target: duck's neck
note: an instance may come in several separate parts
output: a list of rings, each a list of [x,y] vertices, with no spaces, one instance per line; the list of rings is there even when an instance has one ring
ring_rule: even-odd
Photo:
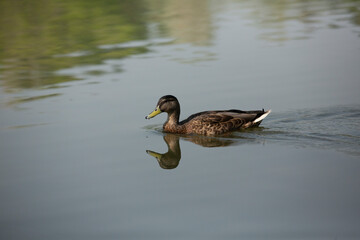
[[[179,111],[176,111],[168,113],[168,117],[166,122],[164,123],[163,128],[165,132],[176,133],[184,133],[185,131],[185,126],[179,124],[180,109]]]
[[[168,148],[168,153],[170,153],[172,157],[173,159],[175,155],[178,160],[180,160],[181,156],[181,153],[179,141],[179,136],[170,134],[166,134],[168,135],[164,136],[164,139],[167,144]]]

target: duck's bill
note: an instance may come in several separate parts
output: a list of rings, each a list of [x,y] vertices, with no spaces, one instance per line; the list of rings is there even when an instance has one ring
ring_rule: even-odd
[[[161,109],[160,111],[159,107],[156,107],[156,109],[144,118],[147,119],[148,119],[152,118],[161,113]]]
[[[156,158],[156,159],[160,159],[162,155],[162,154],[149,150],[146,150],[146,153]]]

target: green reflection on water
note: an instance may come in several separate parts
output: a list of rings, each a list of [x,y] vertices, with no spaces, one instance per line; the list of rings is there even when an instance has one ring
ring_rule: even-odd
[[[101,63],[104,59],[115,58],[122,58],[134,54],[146,52],[146,48],[142,47],[137,48],[99,49],[98,45],[126,42],[133,40],[146,38],[146,27],[143,15],[143,0],[119,1],[114,0],[96,1],[63,1],[59,0],[51,1],[24,1],[0,1],[0,67],[2,82],[6,89],[23,88],[31,88],[74,80],[74,77],[57,75],[55,71],[79,65]]]
[[[320,17],[329,16],[336,16],[326,26],[330,28],[340,28],[343,24],[343,22],[349,22],[355,25],[360,25],[360,1],[356,0],[335,1],[319,0],[306,1],[296,0],[282,0],[272,1],[262,0],[258,1],[242,0],[238,2],[247,7],[250,11],[245,14],[251,20],[251,25],[262,29],[259,38],[266,41],[273,42],[283,42],[291,40],[299,40],[306,39],[311,37],[311,33],[323,28],[322,23],[325,20]],[[301,28],[295,26],[300,24]]]
[[[13,100],[7,103],[9,105],[13,105],[15,104],[27,102],[39,100],[52,97],[60,96],[62,94],[56,93],[52,94],[50,94],[37,96],[21,98],[16,98]]]
[[[204,46],[211,46],[218,24],[222,20],[218,16],[227,11],[227,7],[241,11],[240,15],[243,20],[249,20],[250,25],[261,30],[258,37],[264,41],[275,42],[304,39],[311,37],[311,33],[323,27],[319,25],[324,15],[339,16],[324,24],[331,29],[341,28],[344,22],[349,22],[354,25],[360,25],[360,12],[359,1],[352,0],[342,1],[329,1],[325,0],[309,1],[292,0],[266,1],[235,0],[231,1],[185,0],[181,1],[173,0],[139,0],[69,1],[55,0],[51,1],[41,0],[34,1],[26,0],[19,1],[3,0],[0,4],[0,83],[7,92],[22,89],[41,87],[76,80],[74,76],[57,74],[58,70],[69,68],[81,65],[99,64],[108,59],[117,59],[148,52],[150,47],[146,44],[123,47],[115,45],[135,41],[166,37],[174,39],[173,43],[188,43]],[[208,60],[217,60],[212,55],[205,55],[205,60],[201,57],[179,62],[186,63]],[[90,75],[100,75],[105,73],[94,70],[89,72]],[[124,70],[120,68],[115,71],[120,73]]]

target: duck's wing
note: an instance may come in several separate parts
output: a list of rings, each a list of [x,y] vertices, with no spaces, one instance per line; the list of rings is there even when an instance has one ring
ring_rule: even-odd
[[[234,109],[230,110],[226,110],[210,111],[206,111],[191,115],[190,117],[183,121],[181,122],[184,123],[192,121],[198,121],[206,123],[222,123],[230,121],[235,119],[240,120],[244,122],[250,122],[255,120],[265,113],[267,113],[262,110],[250,111],[244,111]]]
[[[181,124],[186,124],[189,129],[190,127],[191,132],[208,135],[212,135],[221,134],[238,129],[242,127],[246,128],[251,126],[258,121],[255,121],[267,112],[261,111],[252,111],[230,110],[226,110],[224,111],[210,111],[202,112],[192,115],[187,119],[181,122]],[[263,118],[262,118],[257,125],[260,124],[260,122]]]

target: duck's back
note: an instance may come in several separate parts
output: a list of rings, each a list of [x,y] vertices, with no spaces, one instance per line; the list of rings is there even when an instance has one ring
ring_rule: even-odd
[[[254,125],[259,125],[264,116],[260,121],[255,121],[265,114],[267,115],[270,112],[260,111],[244,111],[232,109],[233,110],[217,111],[206,111],[191,115],[190,117],[179,123],[186,126],[186,133],[188,134],[215,135],[219,135],[242,128],[246,128],[250,127]]]

